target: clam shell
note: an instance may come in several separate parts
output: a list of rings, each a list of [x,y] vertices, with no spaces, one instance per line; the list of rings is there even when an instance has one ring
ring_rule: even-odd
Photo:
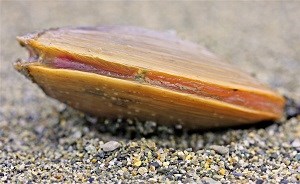
[[[277,120],[283,115],[284,98],[249,75],[226,63],[204,48],[191,42],[183,40],[171,34],[141,28],[121,26],[104,26],[102,27],[65,28],[52,29],[37,33],[29,34],[18,38],[19,42],[29,50],[30,56],[28,60],[16,62],[15,68],[40,86],[46,94],[77,109],[90,114],[103,117],[121,117],[138,118],[142,120],[151,120],[166,124],[175,124],[179,123],[187,127],[196,129],[223,126],[230,126],[257,122],[265,120]]]

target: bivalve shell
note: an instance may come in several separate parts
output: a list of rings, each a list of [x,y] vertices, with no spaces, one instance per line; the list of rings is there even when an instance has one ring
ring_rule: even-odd
[[[93,115],[105,117],[121,117],[138,118],[142,120],[150,120],[165,124],[181,124],[186,127],[197,129],[224,126],[230,126],[257,122],[265,120],[276,120],[282,116],[284,103],[283,97],[249,75],[226,63],[204,48],[191,42],[179,39],[174,35],[163,33],[141,28],[121,26],[104,26],[99,27],[65,28],[52,29],[41,32],[18,37],[19,42],[29,50],[30,55],[29,59],[17,62],[14,67],[40,86],[46,94],[79,110]]]

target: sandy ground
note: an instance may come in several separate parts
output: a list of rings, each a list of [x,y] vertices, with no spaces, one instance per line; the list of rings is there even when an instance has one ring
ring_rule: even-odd
[[[257,182],[269,181],[278,182],[299,182],[300,178],[299,154],[300,134],[299,116],[279,124],[273,124],[263,127],[251,127],[246,129],[226,130],[219,132],[205,132],[179,135],[166,131],[158,125],[157,132],[165,134],[144,137],[143,131],[133,130],[140,136],[127,136],[129,129],[125,128],[122,135],[104,126],[99,128],[83,118],[81,114],[68,108],[64,111],[64,105],[45,96],[41,90],[14,70],[11,64],[18,58],[26,58],[27,54],[24,48],[20,47],[16,40],[16,36],[42,29],[65,26],[88,26],[112,24],[141,26],[158,30],[170,30],[175,31],[183,38],[202,44],[218,55],[247,72],[253,74],[260,80],[266,83],[279,92],[299,102],[300,98],[300,10],[300,2],[220,2],[216,3],[204,2],[182,2],[178,1],[158,2],[140,2],[48,1],[1,1],[1,22],[0,101],[1,105],[0,110],[0,181],[39,181],[43,180],[89,182],[114,180],[139,181],[150,181],[150,178],[157,178],[150,182],[180,181],[185,182],[192,181],[207,182],[218,181],[226,183],[230,181]],[[143,160],[142,170],[139,166],[131,165],[134,161],[114,167],[118,160],[112,163],[109,159],[113,155],[107,155],[101,159],[92,160],[98,151],[94,153],[84,146],[92,145],[96,150],[104,143],[111,140],[116,140],[122,145],[116,153],[133,154],[129,149],[136,141],[138,147],[150,142],[156,145],[152,151],[168,155],[162,162],[161,167],[168,168],[172,166],[170,149],[174,149],[174,154],[185,149],[185,158],[191,154],[200,164],[193,163],[184,167],[174,165],[183,170],[176,173],[169,171],[164,172],[150,171],[152,167]],[[239,170],[224,166],[224,173],[221,166],[213,167],[205,165],[207,160],[200,155],[207,155],[213,164],[218,157],[218,153],[207,153],[210,145],[220,145],[224,148],[229,148],[229,155],[225,155],[225,165],[231,158],[244,159],[244,163],[249,162],[249,158],[243,158],[235,148],[243,146],[246,151],[251,152],[252,148],[244,142],[252,137],[271,145],[261,148],[266,154],[258,164],[267,164],[267,170],[245,169],[242,163]],[[64,139],[74,134],[77,142],[71,144],[73,155],[65,154]],[[83,154],[80,168],[87,173],[80,174],[81,179],[77,180],[78,169],[72,160],[79,157]],[[189,176],[187,171],[191,168],[198,168],[209,172],[196,172],[195,177]],[[269,155],[268,150],[274,146],[277,156],[283,159],[274,159]],[[41,164],[48,165],[50,169],[38,169]],[[82,142],[83,148],[73,148],[78,142]],[[93,172],[93,168],[100,168],[99,173]],[[192,140],[202,143],[195,145],[191,144]],[[47,153],[57,155],[52,158]],[[170,166],[162,164],[169,161]],[[31,153],[32,157],[25,157]],[[291,161],[284,163],[284,159]],[[126,179],[126,172],[130,173]],[[136,154],[142,153],[134,150]],[[274,162],[275,166],[269,166]],[[274,136],[279,138],[273,140]],[[33,174],[39,172],[43,174]],[[186,142],[181,144],[177,142]]]

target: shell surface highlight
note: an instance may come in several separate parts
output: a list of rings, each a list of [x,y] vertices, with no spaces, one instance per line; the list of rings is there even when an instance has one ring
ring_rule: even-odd
[[[30,56],[28,60],[16,62],[15,68],[31,79],[41,87],[46,94],[67,104],[74,108],[93,115],[107,117],[136,117],[142,120],[151,120],[166,124],[175,124],[179,123],[187,127],[197,129],[224,126],[229,126],[262,121],[279,119],[283,115],[284,98],[259,82],[251,76],[224,62],[201,46],[190,42],[182,40],[173,35],[135,27],[117,26],[104,26],[102,27],[67,28],[52,29],[41,32],[18,37],[19,42],[29,50]]]

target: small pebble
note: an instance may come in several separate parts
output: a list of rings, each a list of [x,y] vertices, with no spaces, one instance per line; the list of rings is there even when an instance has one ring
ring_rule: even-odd
[[[278,157],[278,154],[274,153],[273,152],[270,156],[270,158],[275,159],[279,158]]]
[[[150,165],[154,166],[156,168],[160,167],[160,163],[159,163],[156,161],[152,162]]]
[[[170,162],[163,162],[163,166],[165,167],[169,166]]]
[[[180,158],[184,159],[184,155],[185,156],[183,152],[181,151],[180,150],[177,154],[179,158]]]
[[[150,178],[148,181],[148,182],[153,183],[157,183],[157,179],[155,178]]]
[[[102,148],[104,152],[110,152],[115,150],[121,146],[122,145],[118,142],[114,141],[110,141],[106,143],[101,146],[101,148]]]
[[[202,182],[205,184],[221,184],[221,182],[215,180],[209,177],[204,177],[203,179],[202,177]]]
[[[93,183],[94,179],[95,178],[90,177],[92,178],[89,178],[88,182],[89,180],[89,183]]]
[[[85,149],[88,153],[92,153],[92,154],[97,152],[96,148],[92,145],[89,145],[85,147]]]
[[[244,175],[241,173],[235,172],[231,173],[236,177],[239,177]]]
[[[148,148],[152,149],[152,150],[156,148],[156,146],[155,142],[151,141],[148,141],[146,144]]]
[[[143,175],[148,172],[147,168],[145,167],[141,167],[138,169],[138,173],[141,175]]]
[[[226,174],[226,170],[223,168],[222,167],[219,171],[219,174],[224,175]]]
[[[117,173],[122,176],[124,173],[124,171],[122,170],[118,170]]]
[[[296,139],[292,142],[291,146],[297,148],[299,148],[300,146],[300,139],[298,139],[300,138]]]
[[[279,183],[282,184],[288,184],[289,183],[288,180],[284,179],[282,179],[282,181],[281,179]]]
[[[139,158],[134,158],[133,160],[133,164],[136,168],[137,167],[141,166],[142,162]]]
[[[297,153],[295,157],[296,160],[299,161],[300,161],[300,153]]]
[[[225,154],[229,153],[229,148],[223,146],[215,145],[211,145],[209,148],[213,150],[222,155],[227,155]]]
[[[257,180],[256,180],[255,184],[263,184],[265,182],[263,180],[259,179]]]

